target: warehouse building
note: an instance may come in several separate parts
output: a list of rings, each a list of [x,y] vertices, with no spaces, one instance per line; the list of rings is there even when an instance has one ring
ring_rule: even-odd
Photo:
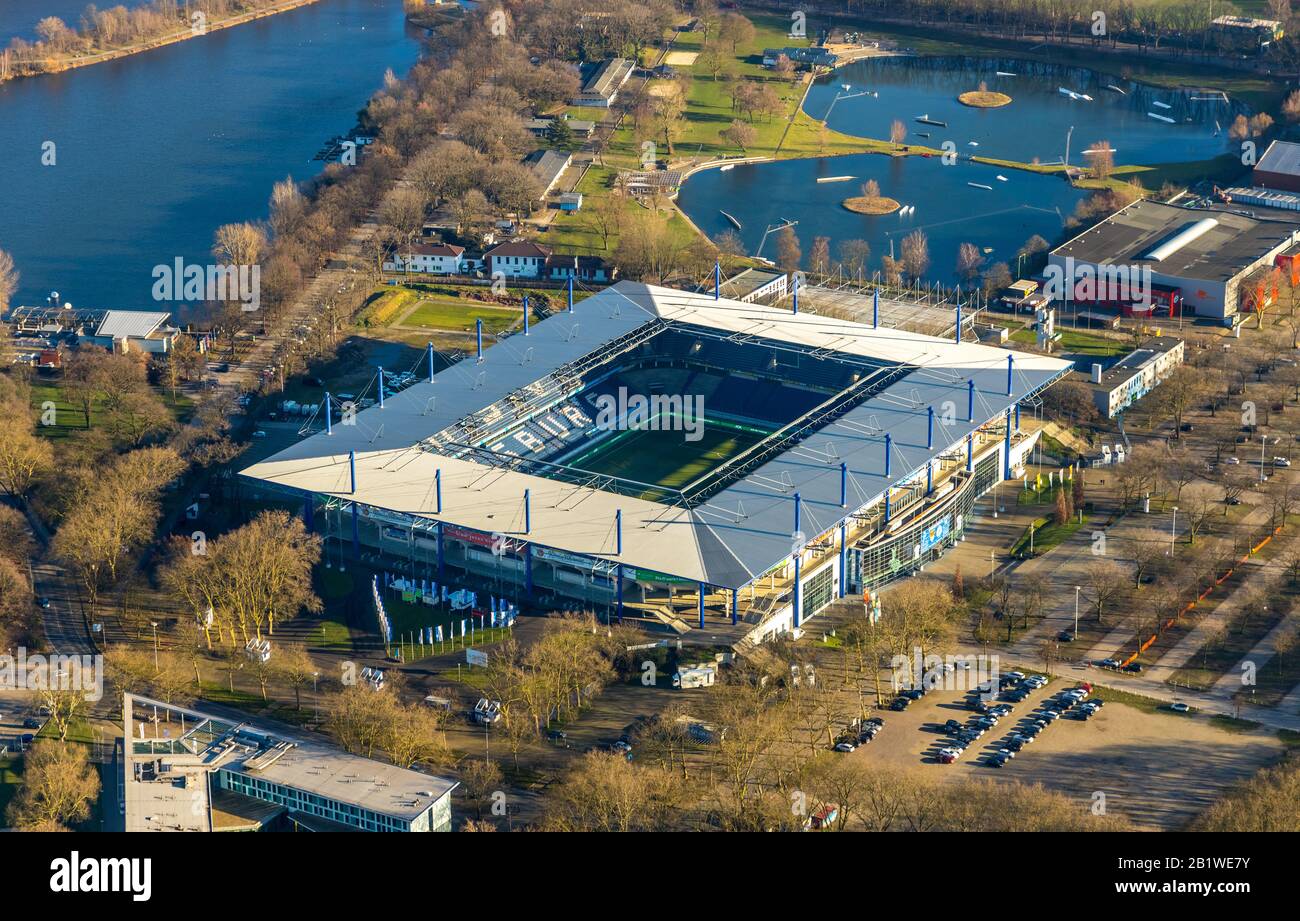
[[[1300,144],[1286,141],[1274,140],[1255,164],[1252,175],[1254,185],[1287,192],[1300,192]]]
[[[1104,312],[1142,318],[1190,315],[1212,318],[1230,327],[1249,305],[1253,276],[1261,269],[1283,263],[1300,245],[1300,226],[1289,220],[1248,216],[1225,209],[1188,209],[1140,199],[1051,251],[1045,273],[1049,281],[1044,290],[1066,312]]]

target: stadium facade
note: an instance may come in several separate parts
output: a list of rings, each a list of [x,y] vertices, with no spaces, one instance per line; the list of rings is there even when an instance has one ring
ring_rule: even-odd
[[[759,640],[799,628],[833,600],[919,569],[961,539],[976,498],[1017,470],[1037,435],[1020,429],[1021,409],[1072,368],[1060,359],[623,281],[490,346],[441,371],[405,375],[401,390],[381,373],[372,382],[376,404],[355,413],[327,395],[313,420],[314,434],[242,472],[259,486],[299,497],[310,525],[380,568],[424,580],[480,586],[532,608],[589,608],[723,641]]]

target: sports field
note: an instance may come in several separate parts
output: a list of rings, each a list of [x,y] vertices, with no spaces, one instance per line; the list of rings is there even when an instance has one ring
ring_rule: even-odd
[[[699,440],[687,441],[688,431],[676,430],[633,429],[620,431],[567,461],[568,465],[592,472],[671,489],[679,489],[713,468],[765,438],[770,432],[759,428],[711,420],[705,423]]]

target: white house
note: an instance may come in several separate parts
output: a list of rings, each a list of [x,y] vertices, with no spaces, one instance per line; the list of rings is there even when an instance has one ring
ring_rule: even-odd
[[[547,248],[528,241],[505,242],[486,252],[484,258],[487,270],[493,276],[499,271],[508,277],[523,277],[536,278],[543,274],[546,261],[552,252]]]
[[[464,248],[449,244],[415,244],[403,252],[392,253],[383,263],[383,270],[393,272],[408,272],[443,275],[463,274],[465,271]]]

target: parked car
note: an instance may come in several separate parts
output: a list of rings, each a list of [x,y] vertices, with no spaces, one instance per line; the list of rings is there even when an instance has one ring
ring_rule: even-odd
[[[953,763],[958,760],[961,754],[961,750],[953,747],[949,747],[941,750],[938,754],[938,759],[940,763],[947,764]]]
[[[1061,714],[1057,709],[1049,709],[1045,707],[1041,713],[1041,719],[1049,723],[1059,719]]]
[[[1241,463],[1239,458],[1235,456],[1228,456],[1223,462],[1229,465],[1238,465]]]
[[[851,753],[855,751],[857,746],[853,743],[846,741],[838,742],[834,747],[834,751],[842,753]]]
[[[948,719],[943,725],[941,731],[947,732],[953,734],[960,732],[963,727],[962,723],[954,719]]]
[[[1292,462],[1288,459],[1283,457],[1273,457],[1273,465],[1280,467],[1290,467]]]
[[[1113,669],[1119,667],[1121,663],[1117,660],[1112,658],[1109,658],[1098,661],[1096,664],[1100,667]]]
[[[1002,768],[1009,760],[1013,758],[1015,753],[1007,749],[1002,749],[989,755],[986,761],[991,767]]]
[[[1123,667],[1123,671],[1129,673],[1137,674],[1143,672],[1143,665],[1137,662],[1133,662]]]
[[[1181,713],[1189,713],[1191,710],[1190,706],[1182,702],[1174,702],[1169,705],[1169,709],[1174,712]]]
[[[889,706],[892,711],[903,711],[911,704],[911,699],[901,696],[894,699]]]
[[[1070,630],[1064,630],[1057,634],[1058,642],[1073,642],[1075,639],[1075,634]]]
[[[40,729],[42,725],[41,721],[35,717],[28,716],[24,719],[22,725],[24,729]]]

